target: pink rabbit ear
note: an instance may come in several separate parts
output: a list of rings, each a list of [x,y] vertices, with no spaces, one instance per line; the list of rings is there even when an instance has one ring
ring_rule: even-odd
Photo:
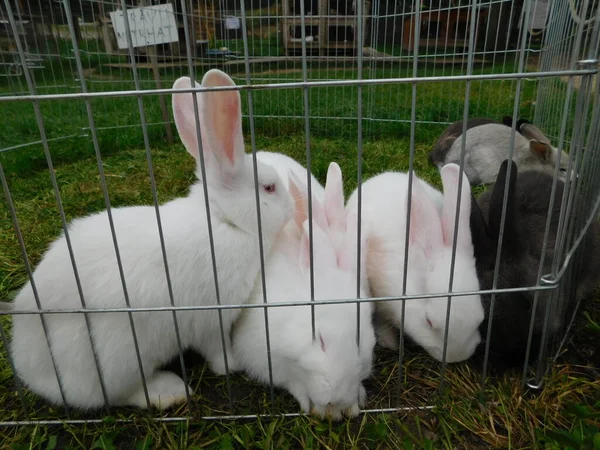
[[[355,213],[349,213],[346,219],[346,232],[344,236],[343,244],[338,253],[338,264],[339,268],[346,271],[356,269],[358,261],[357,262],[358,252],[357,246],[358,232],[358,215]],[[366,245],[367,241],[367,235],[363,227],[361,234],[361,241],[360,245],[361,253],[360,269],[362,275],[366,274],[366,253],[367,249]]]
[[[295,203],[295,208],[294,221],[299,228],[302,228],[305,221],[308,220],[308,193],[306,183],[299,178],[292,170],[288,173],[289,183],[289,191]],[[323,230],[327,230],[327,222],[322,204],[317,200],[314,194],[312,196],[312,218]]]
[[[344,198],[342,172],[338,164],[332,161],[329,166],[327,176],[325,190],[325,213],[329,227],[338,231],[343,232],[346,228],[345,219]]]
[[[458,190],[460,167],[455,164],[448,164],[441,169],[441,175],[444,192],[444,201],[442,213],[442,228],[445,246],[452,247],[454,236],[454,229],[459,192]],[[458,228],[457,243],[457,248],[472,251],[472,242],[470,230],[471,194],[469,180],[463,171],[462,178],[462,184],[460,194],[460,202]]]
[[[416,176],[413,176],[412,186],[409,240],[411,246],[414,245],[421,248],[427,258],[431,258],[435,253],[443,249],[444,245],[440,218],[436,206],[423,187],[421,183]],[[408,196],[406,202],[406,207],[408,207]]]
[[[242,165],[245,155],[242,130],[241,101],[238,90],[205,92],[202,106],[202,118],[205,129],[206,142],[219,162],[226,177],[230,172],[234,172]],[[233,80],[223,72],[213,68],[205,74],[202,81],[202,87],[236,86]]]
[[[312,234],[313,236],[313,258],[314,270],[328,270],[326,269],[337,267],[337,257],[333,246],[329,237],[323,229],[313,220]],[[309,223],[307,219],[303,224],[303,232],[300,253],[300,267],[306,269],[310,267],[310,242],[309,238],[310,234]]]
[[[196,95],[198,110],[200,110],[201,100],[201,96],[197,94],[187,93],[178,94],[173,92],[172,99],[172,105],[175,123],[181,140],[188,152],[197,160],[199,159],[199,154],[198,131],[196,125],[193,95]],[[174,82],[173,89],[187,89],[192,87],[190,77],[181,77]],[[198,83],[194,82],[194,87],[201,87]],[[199,114],[199,124],[202,122]]]
[[[302,230],[303,225],[307,218],[307,211],[306,200],[307,196],[306,185],[290,170],[288,174],[288,180],[289,192],[295,204],[294,215],[294,221],[297,227]]]
[[[176,126],[181,139],[187,150],[195,159],[199,162],[199,150],[198,131],[196,125],[193,95],[196,95],[203,151],[205,155],[212,155],[207,160],[209,164],[214,164],[213,156],[219,166],[211,169],[215,175],[220,175],[223,181],[228,182],[243,166],[245,154],[242,131],[240,94],[236,91],[216,91],[214,92],[173,94],[172,102]],[[235,86],[233,80],[223,72],[214,69],[207,72],[202,81],[202,87],[206,87]],[[175,81],[173,88],[178,89],[191,88],[191,80],[187,77],[182,77]],[[194,87],[201,87],[195,82]]]

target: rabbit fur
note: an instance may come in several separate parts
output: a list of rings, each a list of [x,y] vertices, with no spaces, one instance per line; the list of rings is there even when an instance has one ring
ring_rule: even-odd
[[[186,399],[184,382],[176,374],[156,369],[177,354],[178,348],[172,312],[141,312],[132,314],[150,405],[146,401],[128,313],[89,313],[90,336],[82,313],[45,315],[50,349],[38,315],[16,315],[13,320],[13,335],[10,348],[17,374],[31,390],[53,403],[63,403],[53,365],[52,354],[67,404],[81,409],[98,408],[105,404],[98,372],[102,373],[109,405],[155,406],[163,410]],[[206,178],[219,282],[220,301],[224,304],[241,304],[248,300],[260,267],[257,218],[252,158],[244,152],[239,91],[230,90],[174,94],[172,98],[175,121],[180,137],[188,152],[199,161],[201,143],[206,165]],[[215,287],[208,232],[204,192],[199,162],[196,173],[200,181],[192,186],[187,197],[175,199],[159,207],[174,300],[175,306],[216,305]],[[155,208],[150,206],[112,208],[112,215],[130,307],[150,307],[171,306],[158,232]],[[126,301],[106,211],[72,221],[68,230],[87,308],[126,307]],[[32,281],[25,285],[14,300],[14,310],[37,310],[34,287],[42,309],[79,308],[81,304],[64,233],[50,247],[35,270]],[[224,375],[225,367],[217,311],[187,311],[177,313],[182,347],[196,350],[204,356],[215,373]],[[271,248],[277,234],[292,216],[294,202],[273,168],[259,162],[257,169],[262,222],[262,233],[265,252]],[[240,310],[222,310],[229,368],[235,371],[236,363],[231,352],[229,331]],[[231,86],[235,83],[220,70],[210,70],[203,76],[202,87]],[[181,77],[174,84],[174,89],[192,88],[190,78]],[[193,95],[196,95],[201,137],[198,143]],[[89,335],[93,340],[100,367],[95,364]]]
[[[406,288],[406,295],[431,294],[448,292],[456,207],[458,196],[459,166],[450,163],[441,170],[444,195],[413,175],[412,184],[408,261]],[[367,240],[367,278],[372,295],[376,297],[400,296],[403,292],[403,278],[409,179],[409,174],[389,172],[375,176],[362,184],[362,222]],[[444,336],[446,328],[447,296],[406,301],[404,332],[439,362],[444,358]],[[461,361],[470,357],[480,342],[478,327],[483,319],[483,310],[479,294],[452,298],[451,302],[447,349],[445,357],[447,362]],[[463,173],[454,277],[452,292],[479,290],[469,226],[470,202],[470,188],[467,178]],[[394,349],[399,346],[393,327],[399,327],[402,319],[402,301],[382,301],[376,303],[376,330],[379,345]],[[347,209],[348,213],[356,213],[358,208],[356,190],[348,200]]]
[[[467,128],[465,142],[464,170],[471,184],[473,185],[494,183],[501,163],[507,157],[511,140],[511,123],[506,116],[503,123],[487,119],[478,118],[467,121]],[[528,122],[521,120],[514,137],[514,146],[513,159],[521,170],[536,170],[553,174],[558,160],[558,150],[552,146],[547,138],[535,127]],[[462,140],[462,130],[463,122],[459,121],[451,125],[440,137],[429,155],[429,160],[440,169],[447,163],[460,163]],[[560,166],[559,171],[561,179],[565,180],[568,163],[568,155],[563,151],[560,160]]]
[[[311,327],[311,306],[276,307],[268,309],[270,343],[273,383],[288,390],[295,398],[304,412],[340,420],[342,415],[356,416],[367,395],[361,381],[370,375],[375,337],[371,320],[372,304],[368,302],[360,304],[360,338],[357,346],[357,305],[352,303],[315,306],[315,334],[313,339]],[[337,164],[331,163],[324,195],[337,206],[326,210],[318,199],[313,198],[313,230],[314,298],[318,300],[351,299],[357,296],[357,221],[355,216],[345,216],[341,172]],[[266,263],[266,302],[283,302],[310,301],[310,256],[306,184],[292,174],[289,181],[292,194],[296,201],[295,219],[282,232]],[[264,309],[246,309],[233,329],[233,349],[235,359],[249,376],[263,383],[269,383]],[[250,303],[263,304],[262,282],[258,279]],[[360,295],[367,297],[366,287],[363,283]]]
[[[295,160],[288,156],[281,153],[264,151],[259,151],[256,154],[258,160],[274,168],[288,189],[288,175],[291,170],[296,177],[303,181],[307,179],[307,169]],[[325,197],[325,189],[311,173],[311,192],[319,201],[323,202]]]
[[[511,162],[508,197],[497,283],[497,289],[533,286],[538,282],[540,265],[550,200],[549,195],[554,181],[552,175],[536,171],[520,171],[515,163]],[[527,344],[532,313],[534,317],[529,363],[538,359],[546,309],[552,300],[553,290],[539,290],[537,308],[533,313],[534,291],[498,293],[495,300],[490,340],[490,361],[498,369],[521,367],[525,362]],[[492,289],[503,202],[509,162],[505,160],[501,165],[497,182],[472,203],[471,226],[478,274],[482,290]],[[575,299],[585,298],[595,290],[600,280],[600,226],[595,220],[581,243],[581,257],[585,264],[578,265]],[[557,233],[564,188],[564,182],[557,181],[542,274],[550,273],[556,245]],[[552,306],[548,331],[552,337],[562,325],[561,314]],[[486,337],[490,316],[491,293],[482,296],[487,317],[480,326],[482,335]],[[561,299],[560,304],[572,307],[573,302]],[[481,356],[486,348],[483,341],[478,351]]]

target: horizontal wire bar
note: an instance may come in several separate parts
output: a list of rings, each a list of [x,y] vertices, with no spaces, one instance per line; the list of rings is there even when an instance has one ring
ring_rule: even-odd
[[[357,86],[424,83],[481,80],[499,80],[529,78],[543,78],[569,76],[578,76],[593,75],[598,73],[599,69],[581,69],[579,70],[564,70],[532,73],[488,74],[420,77],[376,79],[318,81],[242,85],[211,87],[185,88],[176,90],[172,88],[140,90],[111,91],[107,92],[60,94],[28,95],[0,97],[0,102],[19,102],[42,101],[64,99],[77,99],[123,97],[132,97],[179,93],[197,93],[219,91],[271,90],[329,87]]]
[[[30,146],[39,145],[43,144],[43,140],[37,140],[39,141],[34,141],[26,143],[0,149],[0,153],[18,149]],[[75,134],[73,135],[64,136],[53,138],[47,139],[46,142],[50,142],[57,141],[74,138],[78,138],[89,137],[89,134]]]
[[[20,421],[0,421],[0,426],[18,426],[37,425],[41,426],[62,425],[68,424],[72,425],[117,423],[122,424],[138,422],[143,418],[135,419],[116,419],[109,422],[105,419],[84,419],[62,420],[42,420]],[[268,414],[230,415],[214,416],[202,416],[197,418],[193,418],[194,421],[204,420],[209,421],[218,421],[241,420],[245,419],[252,420],[260,418],[267,418],[271,419],[280,418],[311,417],[303,413],[290,413],[274,414],[270,413]],[[428,411],[432,410],[436,407],[430,404],[426,406],[412,406],[392,408],[380,408],[360,410],[358,414],[371,414],[418,411]],[[168,417],[158,418],[154,417],[150,419],[153,422],[177,423],[182,422],[189,422],[191,418],[185,417]]]
[[[134,308],[130,307],[118,308],[53,309],[45,309],[32,311],[28,310],[0,310],[0,315],[41,314],[39,313],[50,314],[93,313],[123,312],[182,311],[233,309],[272,308],[279,307],[294,306],[327,305],[370,302],[380,302],[406,300],[415,300],[433,298],[445,298],[449,296],[455,297],[496,293],[527,292],[541,290],[552,290],[558,288],[558,280],[546,286],[523,287],[489,290],[484,290],[428,294],[411,295],[388,297],[376,297],[364,298],[304,301],[288,302],[276,302],[265,304],[215,305],[176,306],[154,307],[144,307]]]
[[[543,282],[559,283],[554,280],[560,280],[568,268],[571,259],[581,243],[586,236],[589,228],[597,219],[597,215],[600,208],[600,196],[598,196],[590,214],[583,228],[579,233],[578,237],[565,257],[562,265],[556,276],[548,275],[541,278]]]

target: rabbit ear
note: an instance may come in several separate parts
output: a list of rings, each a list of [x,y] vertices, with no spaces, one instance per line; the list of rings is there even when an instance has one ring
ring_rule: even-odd
[[[346,219],[346,230],[342,247],[339,252],[338,259],[338,266],[343,270],[347,271],[356,268],[358,251],[357,247],[358,225],[358,215],[355,213],[349,213]],[[367,234],[363,229],[361,235],[360,250],[361,248],[361,258],[360,265],[361,275],[366,275]]]
[[[288,174],[289,184],[289,191],[295,203],[294,221],[300,230],[302,228],[305,221],[308,220],[308,193],[307,186],[291,169]],[[312,196],[312,219],[323,229],[327,229],[327,221],[323,207],[323,206],[316,198],[314,194]]]
[[[202,144],[207,144],[212,151],[225,175],[236,171],[242,165],[245,155],[242,130],[241,103],[240,95],[237,90],[226,91],[206,92],[203,99],[201,113],[205,131]],[[202,87],[236,86],[233,80],[223,72],[213,68],[205,74],[202,81]]]
[[[313,221],[313,225],[312,229],[313,235],[313,263],[316,270],[322,270],[333,267],[337,267],[337,259],[334,248],[327,234]],[[310,254],[309,223],[307,219],[302,226],[303,231],[300,252],[300,267],[305,270],[310,267]]]
[[[513,160],[511,163],[510,177],[508,186],[507,207],[505,218],[504,236],[507,238],[503,240],[503,248],[518,251],[520,250],[520,246],[517,241],[520,233],[517,227],[516,220],[517,220],[515,207],[516,203],[515,198],[515,188],[517,173],[517,165]],[[501,165],[498,176],[494,185],[490,200],[488,228],[490,237],[496,240],[499,238],[501,217],[502,213],[508,166],[508,160],[504,160]]]
[[[547,161],[551,158],[552,150],[550,144],[535,139],[531,139],[529,143],[530,150],[533,155],[534,156],[541,161]]]
[[[218,163],[221,173],[227,181],[240,167],[245,155],[241,122],[241,103],[238,91],[218,91],[199,94],[186,93],[182,94],[173,94],[172,103],[176,126],[181,139],[187,150],[195,159],[199,162],[199,145],[195,117],[193,95],[196,95],[199,111],[202,145],[205,155],[212,154]],[[235,85],[232,79],[219,70],[213,69],[206,73],[202,81],[202,87],[231,86]],[[182,77],[175,81],[173,88],[178,89],[191,88],[191,80],[187,77]],[[201,87],[196,82],[194,87]],[[210,157],[207,162],[212,163]]]
[[[185,93],[179,94],[173,93],[172,98],[172,107],[176,126],[181,140],[189,153],[198,161],[199,157],[199,147],[194,108],[193,95],[196,95],[197,104],[200,109],[201,102],[201,95],[189,93]],[[188,77],[181,77],[174,82],[173,89],[186,89],[191,88],[191,79]],[[201,87],[198,83],[194,82],[194,87]],[[199,113],[199,120],[201,123],[201,117]]]
[[[452,246],[454,235],[454,229],[458,196],[458,189],[460,169],[458,165],[454,164],[448,164],[442,168],[441,173],[444,195],[444,200],[442,214],[442,227],[445,246]],[[463,171],[462,178],[462,184],[460,194],[459,216],[458,223],[457,247],[469,251],[472,249],[472,242],[470,230],[471,194],[469,180]]]
[[[437,208],[415,175],[413,176],[411,201],[410,222],[409,241],[411,245],[416,245],[422,249],[426,257],[430,258],[436,252],[442,249],[444,244],[440,219]],[[408,197],[407,195],[406,208],[408,208]]]
[[[502,120],[502,123],[507,126],[510,127],[512,127],[512,123],[513,121],[512,116],[504,116]]]
[[[325,197],[324,201],[325,205],[325,213],[329,227],[342,232],[345,231],[345,219],[344,198],[343,187],[342,172],[338,164],[334,162],[329,164],[325,188]]]
[[[488,226],[483,214],[476,201],[475,197],[471,193],[471,200],[470,229],[474,251],[474,255],[477,261],[483,260],[484,255],[488,254],[488,249],[491,243],[488,231]]]
[[[532,140],[536,140],[545,144],[550,144],[548,137],[541,132],[541,130],[528,121],[523,119],[518,122],[518,129],[522,135],[528,139]]]

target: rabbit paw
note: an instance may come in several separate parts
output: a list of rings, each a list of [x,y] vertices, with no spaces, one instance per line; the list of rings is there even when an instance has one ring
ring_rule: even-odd
[[[146,383],[150,405],[162,410],[166,410],[175,405],[185,402],[187,398],[185,386],[183,379],[171,372],[163,371],[161,372],[156,372],[148,379]],[[136,406],[146,410],[148,406],[143,386],[141,383],[138,389],[128,400],[125,404]],[[191,396],[192,388],[188,387]]]
[[[377,342],[381,347],[386,348],[392,350],[398,350],[399,347],[397,330],[392,326],[385,326],[377,329]]]
[[[358,406],[359,408],[363,408],[365,406],[366,402],[366,398],[367,396],[366,391],[363,385],[361,384],[359,389]]]
[[[216,375],[222,376],[227,374],[227,372],[231,373],[237,370],[237,365],[236,367],[235,361],[232,355],[232,352],[228,352],[227,357],[227,369],[226,371],[225,360],[222,353],[207,358],[210,368]]]
[[[358,416],[360,412],[360,409],[359,404],[355,404],[345,410],[344,413],[345,416],[351,418]]]

